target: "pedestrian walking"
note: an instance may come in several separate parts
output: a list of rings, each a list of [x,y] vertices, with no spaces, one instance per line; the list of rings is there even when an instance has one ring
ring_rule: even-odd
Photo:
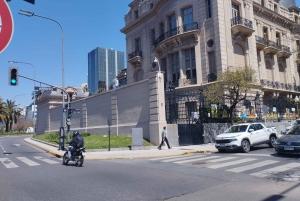
[[[166,127],[163,127],[163,130],[161,134],[162,135],[162,139],[161,143],[158,148],[160,150],[161,150],[161,146],[162,146],[164,142],[166,142],[169,149],[171,149],[171,148],[168,141],[167,136],[167,134]]]

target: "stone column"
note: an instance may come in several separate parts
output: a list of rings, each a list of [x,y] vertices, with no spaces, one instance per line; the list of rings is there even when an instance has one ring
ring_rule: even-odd
[[[161,135],[160,135],[162,131],[164,126],[167,126],[165,115],[165,102],[164,83],[164,79],[163,72],[161,78],[157,77],[157,72],[152,72],[148,74],[149,78],[149,104],[150,112],[149,131],[150,141],[152,144],[159,145],[161,138],[160,140]]]

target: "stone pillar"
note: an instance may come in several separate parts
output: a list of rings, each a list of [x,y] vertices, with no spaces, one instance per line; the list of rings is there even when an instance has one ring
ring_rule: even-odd
[[[149,104],[150,112],[149,131],[150,141],[152,144],[159,145],[161,138],[160,140],[162,130],[164,126],[167,126],[165,115],[165,102],[164,83],[164,79],[163,72],[161,78],[157,77],[157,72],[152,72],[148,74],[149,78]]]

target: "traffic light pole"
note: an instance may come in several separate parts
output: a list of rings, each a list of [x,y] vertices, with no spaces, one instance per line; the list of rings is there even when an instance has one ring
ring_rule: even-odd
[[[67,94],[68,100],[68,111],[70,108],[70,98],[68,94],[63,88],[57,87],[53,85],[42,82],[35,79],[30,78],[25,76],[23,76],[19,74],[18,77],[20,77],[34,81],[51,87],[60,89],[61,90],[66,94]],[[59,150],[64,150],[64,141],[65,137],[64,126],[60,127],[60,139]],[[70,124],[69,126],[68,124],[68,141],[70,140],[69,137]],[[64,110],[63,111],[64,113]]]

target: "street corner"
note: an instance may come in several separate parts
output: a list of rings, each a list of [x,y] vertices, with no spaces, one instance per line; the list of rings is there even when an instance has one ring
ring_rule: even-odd
[[[48,150],[48,154],[49,153],[57,157],[63,157],[64,153],[64,152],[57,151],[53,150]]]

